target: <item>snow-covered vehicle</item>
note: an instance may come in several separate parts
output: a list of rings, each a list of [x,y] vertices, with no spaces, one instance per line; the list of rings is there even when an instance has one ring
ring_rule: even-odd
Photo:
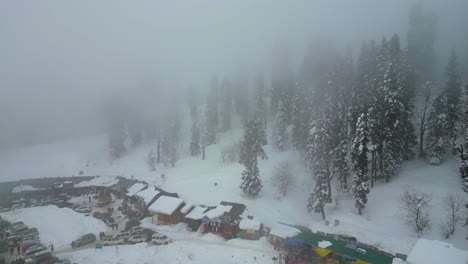
[[[86,206],[82,206],[75,209],[75,211],[79,213],[89,213],[93,210],[90,207]]]
[[[130,236],[132,237],[128,238],[128,241],[130,244],[134,244],[139,243],[146,242],[147,238],[146,235],[142,234],[143,235],[138,235]]]
[[[102,244],[105,246],[122,245],[125,243],[124,239],[117,237],[111,237],[107,236],[102,239]]]
[[[80,247],[80,246],[95,242],[96,240],[96,235],[95,235],[91,233],[84,235],[79,238],[71,243],[72,248]]]
[[[130,232],[126,231],[122,231],[122,232],[115,236],[118,238],[125,240],[129,239],[131,236]]]
[[[174,241],[170,238],[163,234],[156,233],[152,235],[152,238],[151,243],[154,245],[166,245],[173,242]]]
[[[140,233],[143,233],[144,228],[140,226],[135,226],[131,227],[128,231],[133,235],[134,234]]]

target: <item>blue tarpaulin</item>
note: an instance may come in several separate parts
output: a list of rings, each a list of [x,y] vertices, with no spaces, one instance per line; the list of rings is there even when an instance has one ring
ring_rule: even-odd
[[[290,246],[296,246],[301,245],[304,243],[302,242],[297,240],[291,239],[287,239],[286,238],[285,243]]]

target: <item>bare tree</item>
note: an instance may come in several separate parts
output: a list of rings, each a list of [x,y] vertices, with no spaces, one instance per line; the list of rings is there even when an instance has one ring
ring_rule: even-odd
[[[293,173],[293,168],[292,164],[288,161],[284,161],[279,164],[279,165],[274,172],[273,179],[273,183],[278,189],[281,195],[282,194],[284,198],[291,186],[292,185],[294,184],[295,180]]]
[[[401,197],[402,208],[405,212],[406,223],[413,227],[416,232],[421,233],[423,232],[425,228],[429,227],[429,215],[428,211],[430,207],[431,195],[427,193],[417,191],[413,189],[411,189],[404,192]]]
[[[235,142],[234,142],[229,145],[225,147],[221,150],[221,159],[222,163],[231,163],[238,162],[239,160],[240,151],[241,147],[241,142],[239,141]]]
[[[417,116],[419,119],[419,125],[420,123],[419,130],[419,157],[425,157],[424,144],[425,133],[426,133],[428,127],[427,120],[428,108],[430,107],[432,90],[432,84],[431,82],[427,82],[423,84],[424,97],[424,101],[423,108],[417,110]]]
[[[156,169],[156,157],[155,153],[153,149],[151,149],[148,154],[146,160],[147,163],[151,171],[155,171]]]
[[[447,215],[445,216],[447,217],[446,222],[442,224],[442,232],[447,239],[449,236],[454,234],[457,223],[462,219],[461,211],[464,206],[464,201],[462,197],[458,194],[448,194],[444,199],[444,209]]]

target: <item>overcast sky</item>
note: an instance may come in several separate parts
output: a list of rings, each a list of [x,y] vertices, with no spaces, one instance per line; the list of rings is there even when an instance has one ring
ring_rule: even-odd
[[[206,87],[212,74],[227,75],[239,68],[250,73],[263,72],[268,75],[270,68],[272,47],[281,43],[289,49],[293,66],[299,65],[309,39],[317,37],[333,39],[341,46],[350,45],[356,49],[363,40],[376,39],[396,33],[405,39],[407,30],[409,9],[414,1],[406,0],[298,0],[282,1],[276,0],[222,1],[217,0],[169,1],[110,1],[82,0],[78,1],[48,0],[35,1],[17,0],[0,0],[0,133],[1,145],[29,144],[75,134],[94,133],[98,117],[97,108],[112,94],[135,93],[148,99],[147,91],[154,89],[169,91],[181,91],[189,87]],[[468,25],[467,20],[468,0],[435,0],[423,2],[427,10],[435,11],[439,18],[437,45],[439,54],[447,54],[451,46],[461,50]]]

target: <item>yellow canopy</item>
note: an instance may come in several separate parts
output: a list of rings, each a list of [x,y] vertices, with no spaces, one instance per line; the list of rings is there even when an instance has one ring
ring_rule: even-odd
[[[314,248],[312,249],[322,257],[326,256],[331,252],[333,251],[323,248]]]

